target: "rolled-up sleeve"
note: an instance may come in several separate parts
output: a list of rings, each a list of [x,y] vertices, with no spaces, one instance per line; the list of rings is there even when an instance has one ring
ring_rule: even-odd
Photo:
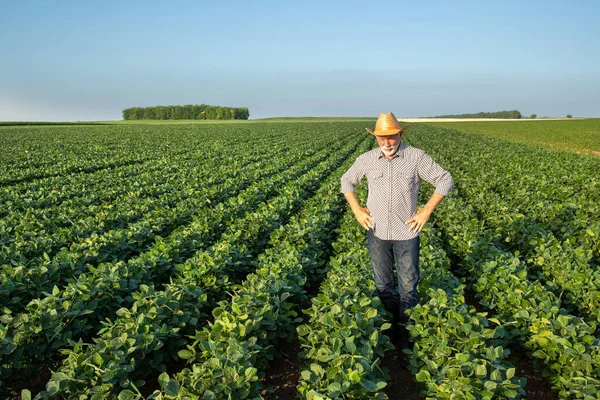
[[[362,163],[357,159],[354,164],[345,172],[341,179],[341,189],[342,193],[355,192],[355,187],[359,184],[365,173],[362,167]]]
[[[454,182],[452,176],[434,161],[431,157],[426,154],[420,159],[418,166],[418,173],[421,178],[435,186],[435,193],[447,196],[454,186]]]

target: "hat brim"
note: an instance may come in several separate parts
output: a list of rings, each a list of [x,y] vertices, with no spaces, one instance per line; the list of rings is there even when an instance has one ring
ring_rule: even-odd
[[[403,127],[397,129],[387,130],[383,131],[383,130],[378,131],[376,130],[374,131],[368,128],[364,128],[371,134],[377,136],[390,136],[395,135],[404,131],[410,124],[408,124]]]

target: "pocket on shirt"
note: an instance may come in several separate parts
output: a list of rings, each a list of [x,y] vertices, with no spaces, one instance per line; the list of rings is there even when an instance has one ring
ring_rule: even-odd
[[[407,188],[410,188],[417,183],[417,176],[416,174],[406,173],[401,173],[398,178],[398,179],[400,186]]]
[[[368,180],[370,181],[373,180],[373,181],[379,179],[383,177],[383,171],[375,170],[369,170],[371,171],[367,171],[366,175]]]

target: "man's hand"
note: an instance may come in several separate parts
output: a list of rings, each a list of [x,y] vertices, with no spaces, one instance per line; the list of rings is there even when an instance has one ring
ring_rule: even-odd
[[[370,215],[370,211],[366,208],[361,207],[357,207],[354,212],[355,216],[357,220],[365,230],[372,229],[374,226],[374,218]]]
[[[405,224],[410,225],[409,230],[416,233],[421,231],[428,220],[430,218],[431,212],[429,212],[425,209],[420,209],[416,212],[415,216],[410,219]]]
[[[374,219],[370,214],[368,208],[361,207],[356,197],[354,192],[345,192],[344,195],[352,209],[358,222],[367,230],[373,228],[375,223]]]

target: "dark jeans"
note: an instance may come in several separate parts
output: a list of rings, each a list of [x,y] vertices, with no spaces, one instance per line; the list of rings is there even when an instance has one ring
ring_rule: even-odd
[[[369,251],[374,275],[374,280],[379,296],[387,310],[393,315],[396,320],[403,322],[404,310],[416,306],[419,301],[417,289],[419,278],[419,259],[420,237],[409,240],[383,240],[376,237],[370,230],[368,236]],[[394,263],[396,264],[398,283],[398,291],[395,286],[393,271]]]

